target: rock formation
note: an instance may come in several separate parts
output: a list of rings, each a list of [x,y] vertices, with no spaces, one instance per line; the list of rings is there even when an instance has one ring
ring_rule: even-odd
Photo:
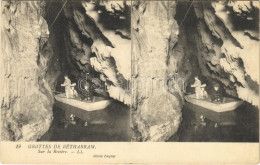
[[[85,76],[87,72],[100,83],[107,87],[103,94],[132,106],[132,125],[134,133],[133,141],[164,141],[170,138],[177,131],[182,119],[181,111],[184,103],[183,95],[193,81],[195,75],[207,82],[217,82],[222,86],[227,94],[243,99],[255,106],[259,106],[259,2],[251,1],[244,2],[230,1],[211,2],[199,1],[186,2],[178,1],[145,1],[133,2],[132,6],[128,1],[73,2],[69,1],[61,2],[34,1],[30,2],[6,1],[2,3],[1,13],[2,17],[1,36],[1,118],[1,136],[3,140],[28,141],[34,141],[38,139],[48,130],[52,120],[53,92],[59,89],[59,85],[63,80],[63,74],[69,74],[74,82]]]
[[[125,22],[130,19],[130,14],[126,10],[130,7],[125,4],[124,3],[121,9],[126,9],[121,11],[121,15],[110,14],[109,10],[104,9],[103,4],[95,3],[83,2],[81,3],[72,3],[66,6],[65,11],[65,15],[69,23],[67,28],[69,32],[67,41],[70,41],[67,46],[69,55],[67,56],[72,56],[81,70],[89,71],[94,69],[100,75],[97,78],[105,82],[110,96],[111,97],[120,101],[130,106],[130,93],[128,88],[130,80],[131,70],[131,51],[130,28]],[[115,26],[109,25],[114,21],[119,23]],[[88,39],[90,43],[83,43]],[[124,19],[120,19],[120,16],[124,16]],[[113,4],[106,4],[106,6],[110,6]],[[81,30],[81,34],[77,33]],[[104,22],[109,21],[111,22]]]
[[[193,4],[196,16],[198,19],[197,26],[198,36],[196,36],[196,44],[198,48],[198,57],[200,64],[201,71],[204,76],[208,76],[221,82],[225,87],[226,92],[231,95],[238,97],[256,106],[259,106],[259,26],[259,6],[258,2],[218,2],[206,3],[198,2]]]
[[[135,134],[134,140],[140,141],[163,141],[167,139],[176,132],[181,121],[181,111],[183,103],[183,96],[181,89],[176,80],[171,80],[169,73],[176,73],[182,67],[181,62],[182,57],[178,54],[171,54],[178,40],[178,36],[179,26],[174,18],[176,9],[176,2],[163,2],[145,2],[137,3],[132,6],[132,40],[133,45],[132,52],[132,83],[132,97],[133,101],[132,114],[132,123]],[[171,86],[169,82],[173,82]]]
[[[131,71],[131,60],[130,20],[129,6],[125,3],[121,3],[120,14],[114,9],[113,14],[109,15],[112,11],[107,9],[115,4],[70,2],[66,3],[56,2],[3,2],[2,13],[4,24],[1,28],[2,40],[2,54],[5,55],[1,59],[2,68],[1,81],[3,91],[1,97],[1,105],[2,109],[1,114],[3,119],[1,123],[2,128],[2,139],[5,140],[35,141],[39,138],[49,129],[52,119],[53,92],[58,89],[64,74],[68,74],[72,77],[74,81],[82,77],[82,73],[90,72],[92,76],[106,83],[107,89],[106,93],[111,97],[124,103],[130,106],[130,92],[129,87]],[[106,16],[106,20],[119,22],[116,28],[106,22],[98,21],[99,15]],[[98,6],[99,10],[95,10]]]
[[[193,2],[152,2],[146,2],[134,3],[132,13],[132,38],[133,42],[132,57],[133,104],[132,121],[135,132],[134,140],[140,141],[163,141],[167,139],[176,132],[181,120],[182,96],[183,91],[193,82],[194,76],[199,76],[209,85],[208,89],[216,82],[222,86],[227,94],[244,100],[258,107],[259,94],[259,2],[244,2],[223,1],[217,2],[193,1]],[[168,80],[173,77],[176,82],[184,82],[183,84],[177,83],[181,89],[170,90]],[[156,86],[150,85],[161,79],[162,84]],[[165,90],[159,90],[163,85]]]
[[[43,16],[45,3],[41,1],[24,2],[12,1],[2,2],[1,17],[2,15],[1,37],[1,119],[1,136],[2,140],[29,141],[33,141],[39,138],[48,130],[52,120],[52,113],[53,95],[51,89],[54,85],[50,79],[55,79],[56,73],[49,72],[50,66],[54,64],[51,60],[53,54],[52,49],[48,42],[48,34],[49,36],[48,26]]]

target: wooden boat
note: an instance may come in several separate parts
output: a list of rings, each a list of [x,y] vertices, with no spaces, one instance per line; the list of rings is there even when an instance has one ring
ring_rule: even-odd
[[[209,109],[198,106],[188,102],[184,105],[185,110],[188,110],[195,115],[196,120],[200,120],[200,117],[203,116],[209,120],[213,122],[218,124],[219,126],[236,125],[237,123],[237,115],[236,111],[235,111],[217,112],[209,110]]]
[[[55,99],[59,102],[75,107],[76,107],[85,111],[95,111],[99,110],[104,109],[109,105],[110,105],[111,101],[109,100],[107,100],[101,97],[96,97],[96,95],[93,99],[93,101],[82,101],[78,98],[69,99],[67,98],[66,97],[64,93],[60,94],[55,95]]]
[[[105,124],[108,117],[106,112],[106,108],[111,104],[111,100],[105,99],[104,97],[100,97],[94,96],[93,101],[87,101],[85,100],[81,101],[80,98],[69,98],[71,99],[66,98],[65,93],[61,93],[63,94],[59,94],[55,95],[56,102],[55,106],[56,106],[65,111],[65,118],[70,119],[70,115],[73,114],[79,118],[90,123],[91,124]]]
[[[222,102],[212,102],[208,99],[196,99],[196,95],[194,94],[190,94],[192,95],[186,95],[185,98],[186,101],[194,105],[202,107],[212,111],[219,112],[223,112],[235,110],[238,107],[244,102],[242,101],[237,99],[226,97],[224,97]]]

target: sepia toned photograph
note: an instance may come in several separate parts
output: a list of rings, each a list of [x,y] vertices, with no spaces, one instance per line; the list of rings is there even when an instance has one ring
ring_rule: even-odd
[[[144,163],[182,163],[252,163],[259,162],[259,143],[259,6],[259,1],[249,0],[245,1],[227,0],[212,1],[192,0],[135,0],[32,0],[2,0],[1,6],[1,146],[9,146],[8,153],[24,154],[36,158],[31,161],[18,157],[11,159],[7,153],[3,156],[10,163],[58,163],[62,160],[67,163]],[[203,160],[191,159],[187,150],[204,154]],[[226,154],[221,150],[229,145],[231,151]],[[1,147],[1,153],[6,152],[8,147]],[[160,153],[156,161],[155,149]],[[183,153],[187,153],[186,157],[176,156]],[[244,152],[248,153],[240,157],[236,155]],[[238,152],[233,156],[231,149]],[[249,146],[241,147],[244,143]],[[206,144],[210,148],[203,148]],[[216,153],[211,152],[217,148]]]
[[[116,3],[104,1],[72,1],[68,0],[60,1],[2,1],[2,18],[1,35],[2,39],[1,74],[1,105],[2,111],[1,134],[2,140],[15,141],[131,141],[130,117],[130,92],[129,88],[131,73],[131,35],[130,26],[131,18],[129,2],[123,1]]]
[[[259,142],[259,1],[216,1],[212,2],[202,1],[151,1],[132,2],[132,75],[133,89],[132,93],[133,105],[132,112],[133,141],[203,142]]]

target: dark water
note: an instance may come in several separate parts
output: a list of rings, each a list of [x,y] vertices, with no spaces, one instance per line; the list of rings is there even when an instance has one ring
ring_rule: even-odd
[[[244,103],[234,111],[219,113],[214,112],[204,109],[196,107],[189,103],[184,106],[183,113],[183,120],[178,131],[174,136],[169,139],[169,141],[190,142],[259,142],[259,110],[248,103]],[[205,119],[203,120],[201,116],[205,116]]]
[[[66,110],[58,108],[57,104],[53,107],[54,118],[53,122],[49,130],[39,141],[130,141],[131,137],[130,118],[129,107],[123,104],[116,101],[112,101],[111,105],[110,105],[105,109],[93,115],[89,115],[85,113],[80,110],[71,109],[67,108]],[[75,122],[71,122],[69,117],[71,113],[75,114]],[[86,121],[88,122],[88,126],[84,126]],[[90,119],[94,117],[97,119]]]
[[[259,109],[247,103],[244,103],[234,111],[219,113],[196,107],[188,103],[184,106],[183,113],[183,119],[181,124],[177,133],[169,139],[169,141],[182,142],[259,142]],[[56,106],[55,105],[53,110],[54,116],[53,122],[49,130],[39,141],[131,141],[130,114],[129,107],[116,101],[113,101],[110,106],[103,110],[92,116],[87,115],[79,111],[72,109],[61,109]],[[76,115],[75,119],[76,123],[71,123],[69,116],[72,113]],[[88,126],[84,126],[86,121],[88,121]],[[201,116],[206,118],[203,120]],[[96,120],[91,120],[93,118]]]

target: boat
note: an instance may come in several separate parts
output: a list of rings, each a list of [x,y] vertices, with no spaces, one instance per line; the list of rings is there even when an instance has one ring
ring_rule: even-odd
[[[111,100],[105,98],[101,96],[94,96],[92,101],[88,100],[83,100],[82,102],[79,97],[73,98],[66,98],[66,97],[65,93],[55,94],[56,103],[54,105],[65,111],[65,118],[70,119],[71,114],[72,114],[85,121],[86,121],[91,124],[105,124],[108,117],[106,110],[108,110],[106,108],[111,104]]]
[[[78,98],[72,98],[70,99],[66,98],[65,93],[61,93],[63,94],[59,94],[55,95],[55,99],[59,102],[65,104],[75,107],[76,107],[85,111],[95,111],[99,110],[104,109],[109,105],[110,105],[111,101],[103,98],[104,97],[100,97],[94,96],[93,101],[88,101],[84,100],[82,101]]]
[[[220,113],[221,112],[233,111],[234,110],[238,107],[244,102],[240,100],[234,98],[224,97],[222,102],[213,102],[209,99],[197,99],[195,94],[189,94],[191,95],[187,95],[184,97],[187,102],[200,107],[205,108],[208,110],[209,110]]]
[[[196,120],[200,120],[200,117],[203,116],[209,120],[213,122],[218,124],[219,126],[232,125],[236,125],[238,120],[236,111],[217,112],[204,108],[200,106],[195,105],[191,103],[187,102],[184,106],[184,109],[190,111],[188,112],[193,114],[188,114],[191,116],[195,115]]]

